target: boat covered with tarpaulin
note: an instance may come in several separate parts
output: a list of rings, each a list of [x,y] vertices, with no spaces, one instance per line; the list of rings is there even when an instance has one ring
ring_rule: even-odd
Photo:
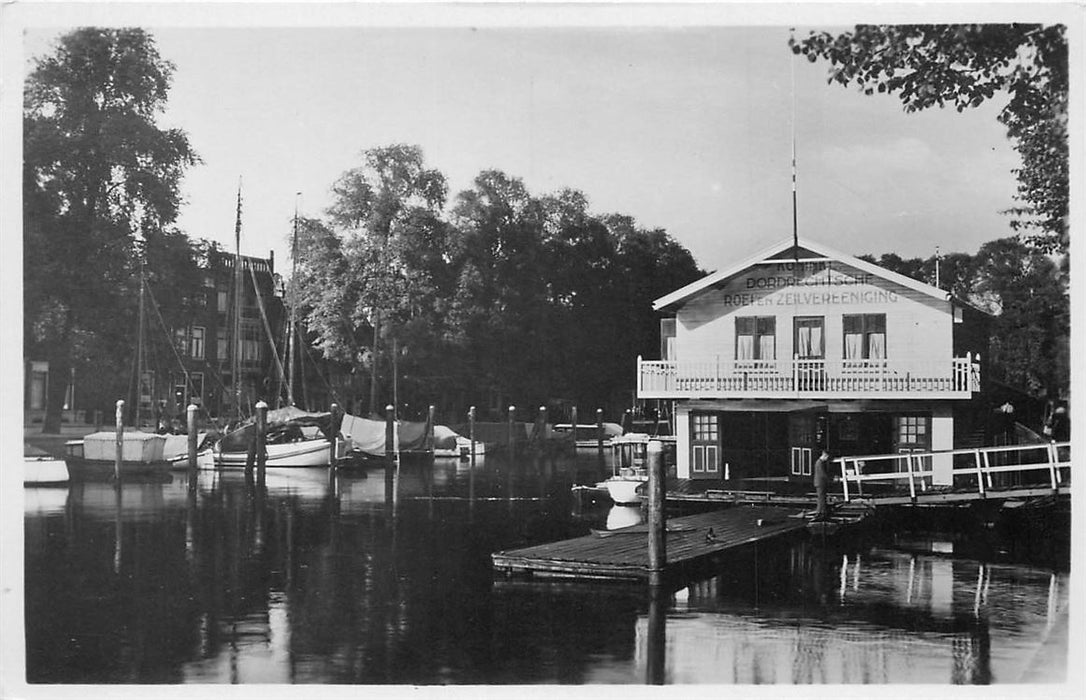
[[[332,412],[310,412],[291,406],[267,411],[265,435],[266,467],[327,467],[333,464],[333,450],[336,450],[335,460],[343,457],[343,445],[337,448],[333,439],[339,431],[333,424]],[[250,418],[237,428],[223,436],[216,445],[213,452],[215,466],[221,468],[244,468],[247,464],[249,448],[254,440],[256,432],[255,420]]]

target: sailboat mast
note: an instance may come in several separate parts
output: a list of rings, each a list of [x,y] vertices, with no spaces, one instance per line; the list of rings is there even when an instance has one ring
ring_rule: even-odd
[[[234,387],[234,398],[235,418],[240,420],[241,416],[241,343],[241,329],[242,263],[240,252],[241,210],[242,204],[240,178],[237,197],[235,231],[234,320],[233,326],[232,359],[232,379]]]
[[[138,318],[137,357],[137,392],[135,404],[135,427],[139,429],[141,422],[141,410],[143,391],[143,346],[145,315],[145,288],[144,257],[141,251],[140,260],[140,268],[139,272],[140,278]]]
[[[287,396],[289,405],[295,406],[294,389],[294,369],[296,361],[295,355],[296,315],[296,307],[295,286],[297,282],[297,244],[298,222],[298,204],[296,195],[291,250],[292,270],[288,303],[289,307],[288,334],[288,359]]]

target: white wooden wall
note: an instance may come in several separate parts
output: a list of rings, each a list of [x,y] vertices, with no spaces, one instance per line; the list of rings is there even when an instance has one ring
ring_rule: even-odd
[[[810,285],[770,288],[764,287],[792,274],[777,271],[775,266],[757,266],[731,280],[722,288],[709,290],[685,305],[677,313],[675,359],[689,360],[719,356],[727,361],[735,358],[735,316],[774,316],[776,320],[776,359],[791,359],[793,352],[793,319],[798,316],[822,316],[825,320],[825,352],[828,359],[843,359],[843,316],[847,314],[885,314],[887,323],[887,355],[890,360],[949,360],[952,356],[953,311],[950,303],[835,262],[831,273],[834,280],[852,277],[863,281],[855,284]],[[824,282],[828,273],[824,270],[803,279]]]

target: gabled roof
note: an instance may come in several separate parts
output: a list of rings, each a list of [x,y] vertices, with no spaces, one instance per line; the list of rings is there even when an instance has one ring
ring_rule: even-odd
[[[674,307],[748,269],[757,264],[768,260],[791,261],[791,256],[782,254],[791,252],[795,246],[793,239],[789,237],[759,252],[729,268],[712,273],[654,301],[653,308],[658,311],[670,307]],[[952,297],[948,291],[941,289],[833,249],[823,244],[804,238],[799,238],[800,260],[809,252],[836,260],[880,278],[887,280],[940,300],[948,300]]]

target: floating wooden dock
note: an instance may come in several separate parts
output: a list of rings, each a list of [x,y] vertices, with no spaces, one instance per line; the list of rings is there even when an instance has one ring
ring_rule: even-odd
[[[646,524],[608,531],[598,531],[582,537],[491,554],[495,573],[510,576],[520,575],[574,579],[644,580],[649,578],[648,540]],[[667,573],[709,561],[725,552],[744,545],[769,539],[804,529],[808,523],[801,509],[769,506],[738,506],[716,511],[668,519],[666,541]]]

